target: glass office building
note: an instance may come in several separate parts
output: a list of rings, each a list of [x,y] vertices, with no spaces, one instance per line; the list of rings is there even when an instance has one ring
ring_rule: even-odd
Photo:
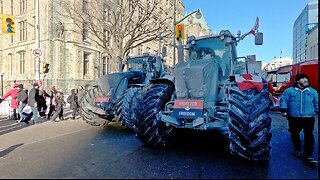
[[[314,2],[312,2],[308,3],[296,20],[294,24],[293,31],[293,63],[297,63],[306,60],[306,55],[307,35],[308,31],[314,27],[318,24],[318,1]]]

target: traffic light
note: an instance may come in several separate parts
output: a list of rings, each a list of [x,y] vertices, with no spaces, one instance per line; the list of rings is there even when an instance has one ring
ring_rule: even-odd
[[[43,73],[48,73],[49,71],[49,64],[48,63],[44,63],[43,66]]]
[[[2,15],[1,20],[2,18],[2,24],[1,22],[2,30],[3,34],[15,34],[15,28],[14,17],[9,15]]]
[[[181,39],[179,40],[184,40],[185,38],[184,28],[184,24],[177,24],[176,27],[176,34],[177,40]]]

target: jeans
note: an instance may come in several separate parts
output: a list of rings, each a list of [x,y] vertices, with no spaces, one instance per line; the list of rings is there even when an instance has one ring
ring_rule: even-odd
[[[20,116],[20,120],[23,120],[22,116],[23,110],[26,105],[26,103],[21,103],[19,106],[19,107],[18,111]]]
[[[39,122],[38,112],[38,108],[36,107],[31,107],[33,114],[33,118],[34,124],[38,124]]]

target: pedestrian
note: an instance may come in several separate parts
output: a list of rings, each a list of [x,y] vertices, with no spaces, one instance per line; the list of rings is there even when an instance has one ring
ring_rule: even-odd
[[[72,113],[72,119],[74,120],[78,111],[79,107],[78,103],[78,99],[77,95],[74,88],[73,90],[72,88],[71,93],[72,94],[68,96],[67,101],[70,105],[70,109],[71,108],[73,112]]]
[[[39,86],[37,82],[36,81],[33,85],[33,87],[29,92],[28,101],[28,105],[31,107],[33,115],[33,124],[39,124],[38,109],[37,102],[38,104],[37,100],[39,99]]]
[[[46,119],[49,120],[52,114],[55,109],[55,105],[53,104],[53,100],[58,92],[55,86],[51,86],[50,89],[50,93],[51,91],[50,96],[50,100],[49,111],[47,115]]]
[[[50,119],[51,121],[56,122],[57,122],[56,118],[59,116],[59,120],[57,121],[59,121],[64,120],[63,115],[63,107],[65,104],[63,93],[61,91],[56,94],[56,95],[53,99],[53,103],[55,107],[55,110],[51,118]]]
[[[300,132],[303,130],[304,134],[304,143],[303,160],[305,163],[314,165],[318,162],[313,158],[314,144],[315,142],[313,133],[314,129],[315,120],[314,115],[318,113],[318,94],[316,90],[310,87],[308,82],[309,78],[306,74],[297,74],[295,77],[295,82],[293,86],[285,90],[282,95],[280,101],[280,105],[282,116],[287,117],[288,121],[289,130],[291,139],[294,149],[294,155],[299,158],[302,157],[301,148]]]
[[[86,90],[83,86],[80,86],[79,85],[77,94],[78,98],[78,102],[80,106],[80,102],[86,92]]]
[[[10,117],[8,118],[12,120],[17,120],[19,119],[19,115],[17,114],[17,110],[19,105],[17,99],[16,99],[18,95],[19,90],[18,87],[19,84],[15,83],[14,84],[12,90],[11,88],[8,92],[7,91],[1,99],[0,97],[0,103],[8,97],[11,96],[11,100],[10,107],[12,108],[13,112],[12,116]]]
[[[39,87],[39,97],[37,101],[38,105],[38,110],[40,117],[46,117],[46,113],[45,115],[47,109],[46,100],[47,97],[50,97],[49,93],[48,95],[44,88],[43,84],[41,80],[39,80],[38,82],[37,80]]]
[[[23,110],[27,104],[28,98],[28,93],[27,89],[25,89],[23,88],[23,84],[19,84],[18,87],[20,89],[17,97],[17,100],[19,104],[19,108],[18,111],[20,116],[20,120],[17,122],[21,122],[23,119]]]

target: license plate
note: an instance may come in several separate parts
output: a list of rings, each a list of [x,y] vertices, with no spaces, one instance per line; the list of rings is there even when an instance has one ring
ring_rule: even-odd
[[[198,117],[202,117],[203,109],[203,100],[184,99],[177,99],[174,104],[173,117],[180,118],[189,118],[194,119]]]

